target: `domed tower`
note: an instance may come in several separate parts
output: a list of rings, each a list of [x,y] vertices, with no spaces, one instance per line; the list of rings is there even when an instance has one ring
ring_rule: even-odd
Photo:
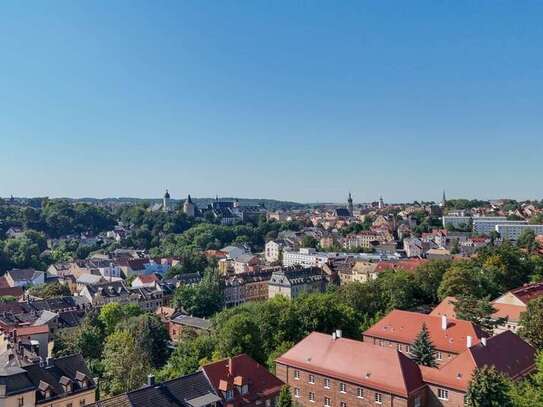
[[[163,205],[162,210],[166,212],[171,210],[170,195],[168,191],[168,189],[167,188],[163,198]]]
[[[183,207],[183,211],[186,215],[190,217],[194,217],[195,215],[195,206],[192,200],[190,195],[190,193],[184,203]]]
[[[348,200],[348,205],[347,207],[349,211],[351,216],[353,216],[354,212],[354,209],[352,197],[350,192],[349,191]]]

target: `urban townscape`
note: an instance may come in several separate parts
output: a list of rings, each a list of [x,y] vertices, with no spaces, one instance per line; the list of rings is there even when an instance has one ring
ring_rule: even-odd
[[[72,200],[37,198],[4,198],[0,204],[0,260],[2,395],[7,405],[100,406],[152,405],[311,406],[316,402],[327,406],[437,406],[480,405],[478,399],[490,396],[502,400],[499,405],[528,405],[543,398],[543,356],[537,356],[543,347],[543,201],[447,199],[445,191],[438,202],[389,203],[381,196],[375,202],[359,203],[348,193],[344,204],[305,205],[271,200],[173,198],[166,189],[162,200]]]

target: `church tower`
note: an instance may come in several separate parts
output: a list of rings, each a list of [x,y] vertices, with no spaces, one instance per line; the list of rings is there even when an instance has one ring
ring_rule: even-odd
[[[350,192],[349,191],[348,199],[347,203],[348,203],[347,207],[349,211],[351,216],[355,215],[354,214],[354,209],[352,197]]]
[[[186,215],[190,217],[194,217],[195,215],[195,206],[192,200],[190,195],[190,193],[184,203],[183,207],[183,211]]]
[[[443,190],[443,192],[442,199],[440,203],[440,207],[444,208],[446,205],[446,197],[445,190]]]
[[[168,189],[167,188],[163,198],[163,204],[162,209],[165,213],[166,212],[171,210],[170,195],[168,191]]]
[[[384,197],[380,196],[378,204],[378,208],[381,209],[383,209],[385,205],[384,202],[383,198]]]

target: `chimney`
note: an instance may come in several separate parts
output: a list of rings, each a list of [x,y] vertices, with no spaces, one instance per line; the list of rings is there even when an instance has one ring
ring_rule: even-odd
[[[336,329],[336,336],[337,338],[341,338],[342,336],[342,330],[338,329]]]
[[[333,332],[332,335],[332,340],[335,341],[337,337],[336,332]]]
[[[147,385],[150,386],[154,386],[155,384],[155,376],[152,374],[148,374],[147,379]]]
[[[487,344],[487,339],[488,338],[485,337],[481,338],[481,342],[483,346],[486,346]]]
[[[442,315],[441,320],[441,324],[442,330],[446,331],[448,326],[447,316],[446,315]]]
[[[228,360],[228,371],[231,376],[234,376],[233,365],[233,361],[231,357]]]
[[[466,337],[467,341],[467,348],[470,348],[472,345],[472,336],[468,336]]]

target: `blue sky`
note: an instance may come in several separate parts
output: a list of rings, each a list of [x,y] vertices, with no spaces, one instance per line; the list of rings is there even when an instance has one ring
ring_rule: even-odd
[[[341,201],[350,189],[355,201],[375,200],[381,193],[386,201],[438,200],[444,187],[450,197],[481,197],[542,198],[543,109],[543,2],[483,1],[153,1],[108,1],[2,2],[0,14],[0,196],[118,196],[159,197],[167,186],[174,197],[218,195],[285,199],[301,201]]]

